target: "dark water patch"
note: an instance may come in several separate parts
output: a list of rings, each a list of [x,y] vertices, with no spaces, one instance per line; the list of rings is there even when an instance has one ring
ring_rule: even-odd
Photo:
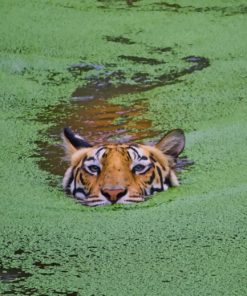
[[[57,4],[53,3],[54,5],[60,8],[61,6],[61,8],[70,9],[76,9],[76,6],[73,6],[68,3],[67,4],[59,3],[55,3]]]
[[[177,10],[182,8],[182,6],[178,4],[174,3],[162,2],[158,2],[160,3],[155,3],[155,4],[163,6],[161,7],[166,7],[177,11]]]
[[[207,59],[201,57],[193,56],[188,56],[182,59],[188,62],[191,62],[200,64],[204,65],[206,61],[207,64]]]
[[[24,271],[20,268],[6,268],[0,267],[0,281],[5,283],[12,282],[18,282],[27,278],[31,276],[31,274]]]
[[[132,7],[133,5],[134,7],[134,3],[138,1],[134,0],[126,0],[127,5]]]
[[[164,61],[160,61],[156,59],[152,58],[147,58],[143,57],[133,56],[119,55],[121,56],[117,56],[122,59],[123,59],[137,63],[148,64],[152,65],[156,65],[165,64],[165,62]]]
[[[52,69],[48,69],[45,71],[38,71],[31,67],[29,68],[25,68],[19,73],[27,79],[33,81],[42,85],[47,85],[58,86],[69,83],[73,81],[78,81],[82,82],[85,78],[85,74],[89,72],[99,72],[103,70],[105,66],[80,61],[79,63],[73,64],[67,67],[67,71],[57,71]]]
[[[34,288],[29,288],[22,285],[18,285],[18,287],[16,287],[12,286],[10,290],[7,290],[3,291],[1,295],[19,295],[17,296],[28,295],[26,296],[31,295],[29,296],[36,295],[48,295],[46,294],[35,294],[38,293],[38,289]]]
[[[154,9],[159,11],[162,10],[177,12],[186,12],[184,13],[193,12],[203,13],[212,12],[220,13],[224,16],[229,16],[239,14],[246,14],[247,12],[247,5],[229,6],[221,7],[223,6],[214,6],[202,7],[186,6],[182,6],[176,3],[160,2],[155,2],[154,5],[159,7],[158,9]],[[149,4],[150,9],[153,10],[153,4]]]
[[[88,84],[86,87],[78,88],[76,90],[72,95],[73,100],[76,101],[84,101],[94,99],[98,99],[102,98],[104,99],[109,98],[113,98],[121,95],[135,93],[142,91],[142,87],[141,89],[140,86],[136,85],[123,84],[118,86],[114,85],[107,79],[100,79],[102,80],[98,80],[96,84],[93,81],[92,84]],[[137,79],[137,77],[134,78]]]
[[[173,51],[172,47],[166,46],[168,47],[155,47],[142,43],[144,42],[139,43],[128,38],[120,36],[105,36],[104,39],[109,42],[113,42],[123,44],[129,45],[138,44],[143,45],[147,48],[149,53],[161,53],[173,52]],[[120,55],[119,57],[128,60],[136,62],[138,62],[139,59],[141,63],[145,63],[145,61],[148,65],[149,63],[150,62],[146,62],[150,59],[143,58],[136,56],[133,57],[129,56]],[[154,63],[150,63],[151,64],[159,64],[164,63],[157,60],[154,60]]]
[[[19,295],[17,296],[24,295],[28,295],[32,296],[33,295],[38,292],[39,291],[35,288],[28,288],[20,286],[18,288],[16,287],[11,288],[11,290],[9,290],[3,291],[1,295]],[[39,294],[42,295],[47,295],[45,294]]]
[[[181,70],[176,71],[172,71],[168,73],[163,74],[152,77],[147,81],[148,75],[147,73],[142,73],[139,77],[137,73],[132,76],[133,84],[129,84],[125,83],[125,74],[122,70],[116,71],[106,72],[104,77],[100,77],[94,76],[89,79],[87,85],[82,87],[77,88],[75,92],[71,96],[77,100],[84,100],[102,98],[111,98],[116,97],[120,95],[127,94],[131,94],[145,91],[149,90],[168,84],[177,83],[179,78],[191,73],[202,70],[210,65],[209,59],[204,57],[194,56],[189,56],[182,59],[189,63],[194,63],[189,67],[187,67]],[[117,80],[117,84],[113,83]]]
[[[42,85],[47,85],[58,86],[62,84],[66,84],[72,82],[70,81],[75,80],[73,76],[73,74],[68,71],[66,72],[62,72],[56,71],[52,69],[48,69],[45,71],[38,71],[31,67],[29,68],[25,68],[19,73],[22,75],[27,79],[35,82]]]
[[[66,292],[54,290],[52,292],[53,294],[51,295],[58,295],[73,296],[77,296],[80,294],[77,292],[67,292],[69,291]]]
[[[183,58],[183,60],[190,63],[195,63],[194,65],[188,68],[187,68],[183,71],[181,71],[181,73],[188,74],[193,73],[193,72],[202,70],[210,65],[209,59],[205,58],[206,57],[190,56],[188,56]]]
[[[160,53],[171,52],[173,51],[172,47],[163,47],[165,48],[161,47],[152,47],[150,50],[151,53],[154,52]]]
[[[219,7],[215,6],[211,7],[195,8],[194,11],[197,12],[211,12],[211,11],[215,12],[219,12],[223,15],[226,16],[230,16],[238,14],[246,14],[247,12],[247,5],[238,5],[240,6],[232,7]]]
[[[142,83],[146,82],[150,80],[150,75],[148,73],[142,72],[137,72],[139,73],[135,73],[131,78],[134,82],[139,83],[141,82]]]
[[[71,80],[71,78],[67,75],[65,75],[61,72],[57,72],[52,70],[48,70],[47,77],[46,81],[42,82],[42,85],[49,85],[49,84],[58,86],[62,84],[66,84],[70,82]]]
[[[87,72],[91,70],[102,70],[104,67],[101,65],[92,64],[88,63],[79,63],[75,64],[72,64],[72,65],[68,67],[68,71],[74,76],[77,76],[82,74],[83,72]]]
[[[129,45],[136,44],[135,42],[128,38],[120,36],[112,37],[114,36],[106,36],[104,37],[107,41],[112,42],[118,43],[125,44]]]
[[[99,0],[96,2],[99,2],[100,6],[98,6],[99,8],[108,9],[125,9],[129,7],[130,8],[135,7],[135,3],[140,2],[140,0]]]
[[[22,249],[18,249],[13,253],[16,255],[21,255],[26,252]]]
[[[240,14],[246,14],[247,12],[247,5],[242,5],[237,8],[230,11],[229,10],[224,12],[224,15],[227,16],[232,16]]]
[[[121,10],[126,11],[129,9],[134,9],[140,11],[157,11],[161,12],[162,11],[176,13],[216,13],[222,16],[233,16],[239,14],[247,14],[247,6],[246,4],[223,6],[216,5],[208,6],[204,6],[182,5],[177,3],[164,1],[158,1],[154,2],[150,1],[149,3],[142,4],[141,1],[124,0],[120,1],[117,0],[113,1],[103,1],[99,1],[101,4],[100,8],[116,10]]]
[[[59,266],[61,265],[58,263],[53,262],[51,263],[44,263],[40,261],[37,261],[32,264],[40,269],[45,269],[50,267]]]
[[[75,7],[67,5],[58,5],[61,7],[69,9],[75,9]]]

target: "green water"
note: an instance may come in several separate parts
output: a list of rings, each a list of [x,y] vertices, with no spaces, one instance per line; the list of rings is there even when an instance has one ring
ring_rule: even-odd
[[[247,295],[246,243],[247,173],[246,167],[247,113],[246,91],[247,45],[246,30],[247,22],[245,1],[191,1],[187,0],[172,2],[136,1],[132,6],[123,1],[82,1],[76,0],[12,1],[2,0],[0,12],[0,103],[0,164],[1,168],[0,179],[0,290],[3,295],[202,295]],[[187,141],[185,154],[196,162],[194,168],[181,174],[182,186],[160,194],[141,205],[126,207],[86,208],[76,204],[57,187],[50,187],[50,182],[60,178],[40,169],[37,163],[40,157],[37,141],[47,140],[47,128],[55,122],[42,123],[36,120],[47,107],[69,100],[72,94],[83,82],[68,75],[67,67],[84,60],[97,65],[116,64],[130,75],[136,71],[149,73],[152,78],[162,71],[167,72],[183,68],[185,64],[181,58],[192,55],[205,57],[210,60],[210,67],[180,78],[178,83],[158,87],[149,91],[112,98],[114,102],[128,104],[134,100],[145,99],[149,104],[149,109],[143,117],[152,119],[154,128],[160,131],[179,127],[185,129]],[[140,65],[117,57],[121,55],[136,56],[165,61],[163,66]],[[48,83],[49,72],[59,72],[58,83]],[[109,37],[130,38],[131,44],[109,41]],[[172,51],[150,52],[154,48],[172,47]]]

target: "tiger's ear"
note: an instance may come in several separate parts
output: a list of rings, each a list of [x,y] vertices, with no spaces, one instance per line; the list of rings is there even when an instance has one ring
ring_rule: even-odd
[[[69,128],[64,128],[62,135],[63,145],[65,149],[66,155],[69,157],[78,150],[82,148],[86,148],[91,147],[93,146],[91,145],[84,140],[83,138],[76,134]]]
[[[185,136],[183,130],[179,129],[174,129],[166,134],[155,146],[157,148],[163,152],[163,153],[171,156],[175,158],[177,158],[179,154],[183,151],[185,144]]]

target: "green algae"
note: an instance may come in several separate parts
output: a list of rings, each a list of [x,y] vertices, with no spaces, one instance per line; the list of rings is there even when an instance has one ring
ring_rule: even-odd
[[[12,295],[226,295],[246,295],[247,290],[246,267],[246,149],[246,43],[245,32],[246,22],[244,1],[223,1],[196,3],[188,0],[154,4],[153,1],[133,1],[133,6],[124,1],[1,1],[0,76],[1,81],[0,98],[1,149],[0,158],[1,173],[0,224],[0,268],[6,271],[15,269],[31,276],[0,282],[1,293]],[[77,205],[58,188],[49,186],[49,182],[58,178],[38,168],[37,159],[37,141],[48,137],[44,132],[53,122],[37,122],[37,116],[47,107],[69,100],[75,89],[81,85],[68,74],[67,67],[82,61],[100,65],[113,63],[130,73],[141,70],[155,76],[158,68],[147,65],[138,65],[125,59],[120,59],[119,55],[149,58],[166,61],[163,70],[178,69],[184,66],[181,58],[193,55],[210,58],[210,67],[182,78],[180,83],[162,86],[146,92],[121,96],[111,101],[127,104],[135,100],[146,99],[150,107],[144,116],[153,120],[153,127],[159,131],[164,131],[178,127],[185,129],[187,139],[186,154],[197,163],[192,169],[180,174],[182,186],[156,196],[141,205],[98,208],[90,209]],[[59,73],[59,84],[45,83],[50,72]],[[154,48],[171,48],[173,51],[149,52]],[[111,36],[113,41],[107,40],[106,36]],[[68,78],[65,84],[60,78]]]

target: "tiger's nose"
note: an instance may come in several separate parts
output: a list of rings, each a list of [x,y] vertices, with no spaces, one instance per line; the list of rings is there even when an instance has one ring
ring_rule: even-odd
[[[103,188],[105,189],[101,189],[101,193],[113,204],[115,203],[122,197],[127,193],[127,189],[125,188]]]

